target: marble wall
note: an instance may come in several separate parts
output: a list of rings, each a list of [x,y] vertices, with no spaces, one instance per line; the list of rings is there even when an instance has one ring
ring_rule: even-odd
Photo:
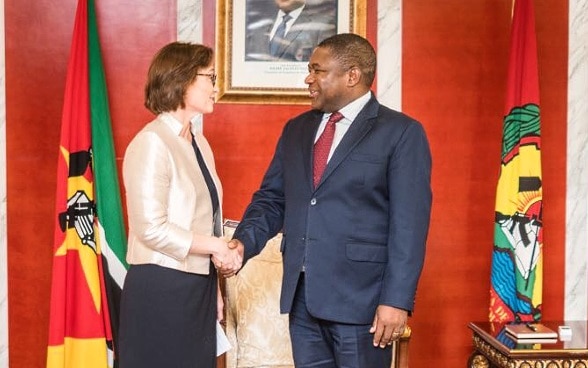
[[[588,0],[569,0],[569,7],[568,107],[567,155],[566,222],[565,294],[564,315],[565,320],[586,320],[588,316],[588,271],[587,267],[588,257],[588,108]]]
[[[181,41],[194,42],[202,42],[203,33],[202,28],[202,0],[177,0],[177,39]]]
[[[402,101],[401,89],[402,85],[401,75],[402,71],[401,65],[402,35],[401,29],[402,23],[402,0],[378,0],[377,55],[378,55],[377,84],[377,89],[376,93],[378,98],[381,103],[393,109],[401,111],[402,107],[401,101]]]

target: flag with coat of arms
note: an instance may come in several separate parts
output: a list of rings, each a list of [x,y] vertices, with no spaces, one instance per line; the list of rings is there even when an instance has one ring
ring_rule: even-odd
[[[540,321],[542,316],[543,248],[541,145],[539,92],[539,80],[533,0],[515,0],[511,31],[511,39],[506,102],[503,121],[503,131],[500,174],[497,188],[495,207],[494,242],[492,257],[489,319],[492,322],[525,322]]]
[[[115,366],[117,313],[121,287],[128,267],[124,259],[126,248],[126,237],[123,218],[105,78],[100,49],[94,0],[79,0],[77,7],[65,87],[58,163],[52,277],[47,368],[103,368]]]

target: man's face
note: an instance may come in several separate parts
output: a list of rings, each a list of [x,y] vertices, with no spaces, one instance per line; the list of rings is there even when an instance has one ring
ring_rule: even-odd
[[[292,11],[304,5],[306,1],[307,0],[275,0],[276,5],[283,11],[287,13]]]
[[[349,89],[348,85],[349,77],[348,73],[342,69],[338,62],[332,57],[329,48],[319,47],[314,50],[308,65],[309,72],[304,82],[308,85],[309,93],[311,100],[311,106],[316,109],[326,112],[333,112],[338,110],[349,102]]]

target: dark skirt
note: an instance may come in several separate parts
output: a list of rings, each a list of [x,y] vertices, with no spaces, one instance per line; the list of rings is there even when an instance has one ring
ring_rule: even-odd
[[[216,271],[211,263],[210,275],[201,275],[184,272],[151,264],[141,265],[131,265],[126,277],[121,297],[118,354],[118,368],[147,368],[151,367],[190,368],[216,368],[216,327],[217,305],[217,280]]]

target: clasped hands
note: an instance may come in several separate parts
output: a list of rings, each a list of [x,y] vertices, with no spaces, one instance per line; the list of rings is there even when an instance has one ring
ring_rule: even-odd
[[[218,253],[212,256],[212,261],[219,274],[224,277],[230,277],[235,275],[239,271],[243,264],[244,246],[238,239],[234,239],[225,244],[227,245],[225,249],[221,249]]]

